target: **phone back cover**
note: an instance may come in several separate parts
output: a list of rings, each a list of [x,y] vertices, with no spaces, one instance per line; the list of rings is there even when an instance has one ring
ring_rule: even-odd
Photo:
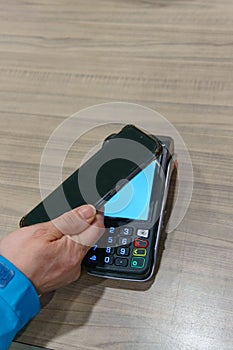
[[[142,132],[134,126],[128,125],[122,129],[119,133],[113,136],[104,143],[102,148],[84,164],[69,177],[47,197],[25,216],[20,220],[20,226],[26,226],[51,220],[74,208],[87,203],[96,205],[100,199],[107,195],[110,196],[114,194],[115,187],[120,180],[125,179],[129,180],[141,170],[138,166],[138,164],[144,164],[143,166],[159,153],[161,145],[158,139],[149,136]],[[126,139],[136,141],[143,145],[142,152],[137,152],[137,165],[129,159],[135,159],[135,149],[133,143],[127,147],[127,159],[122,151],[122,158],[112,156],[116,151],[116,147],[114,143],[114,139],[118,139],[118,143],[122,142]],[[81,192],[80,189],[79,172],[82,171],[82,178],[86,181],[82,181]],[[91,178],[96,173],[95,182]],[[91,183],[94,183],[93,191],[91,189]],[[89,196],[82,195],[89,192]],[[108,161],[104,162],[106,158]],[[97,168],[98,171],[96,175]]]

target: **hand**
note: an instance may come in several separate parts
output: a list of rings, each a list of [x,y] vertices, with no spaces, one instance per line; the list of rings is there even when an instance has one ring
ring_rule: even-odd
[[[81,270],[81,262],[88,251],[96,242],[101,236],[104,230],[104,227],[102,214],[96,212],[94,207],[88,205],[84,205],[73,210],[49,222],[34,225],[18,229],[4,237],[0,242],[0,254],[10,261],[29,278],[37,290],[38,294],[49,292],[72,282],[79,278]]]

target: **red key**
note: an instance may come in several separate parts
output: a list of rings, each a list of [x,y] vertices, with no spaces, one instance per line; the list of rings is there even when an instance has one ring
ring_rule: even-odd
[[[147,248],[148,244],[148,241],[137,238],[137,239],[134,240],[134,247],[139,248]]]

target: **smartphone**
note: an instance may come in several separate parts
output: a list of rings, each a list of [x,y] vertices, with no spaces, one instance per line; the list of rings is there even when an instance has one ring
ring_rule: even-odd
[[[143,169],[149,164],[160,157],[163,151],[163,147],[160,141],[154,136],[148,134],[133,125],[125,125],[118,133],[110,135],[105,139],[100,150],[95,154],[59,186],[32,210],[20,220],[20,227],[48,221],[55,218],[72,209],[87,203],[92,204],[98,209],[104,205],[122,188]]]
[[[88,253],[84,260],[84,264],[88,273],[92,275],[116,279],[140,281],[147,281],[153,276],[155,269],[158,252],[158,247],[163,221],[164,214],[171,176],[173,171],[176,166],[176,161],[174,153],[174,141],[169,137],[162,137],[158,136],[159,141],[162,146],[162,151],[158,159],[151,162],[126,185],[106,203],[104,208],[105,224],[106,229],[104,234],[100,240]]]

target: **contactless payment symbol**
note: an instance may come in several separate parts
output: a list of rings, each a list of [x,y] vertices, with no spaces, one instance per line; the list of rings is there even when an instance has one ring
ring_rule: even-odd
[[[88,259],[93,262],[97,261],[97,256],[95,255],[93,255]]]

